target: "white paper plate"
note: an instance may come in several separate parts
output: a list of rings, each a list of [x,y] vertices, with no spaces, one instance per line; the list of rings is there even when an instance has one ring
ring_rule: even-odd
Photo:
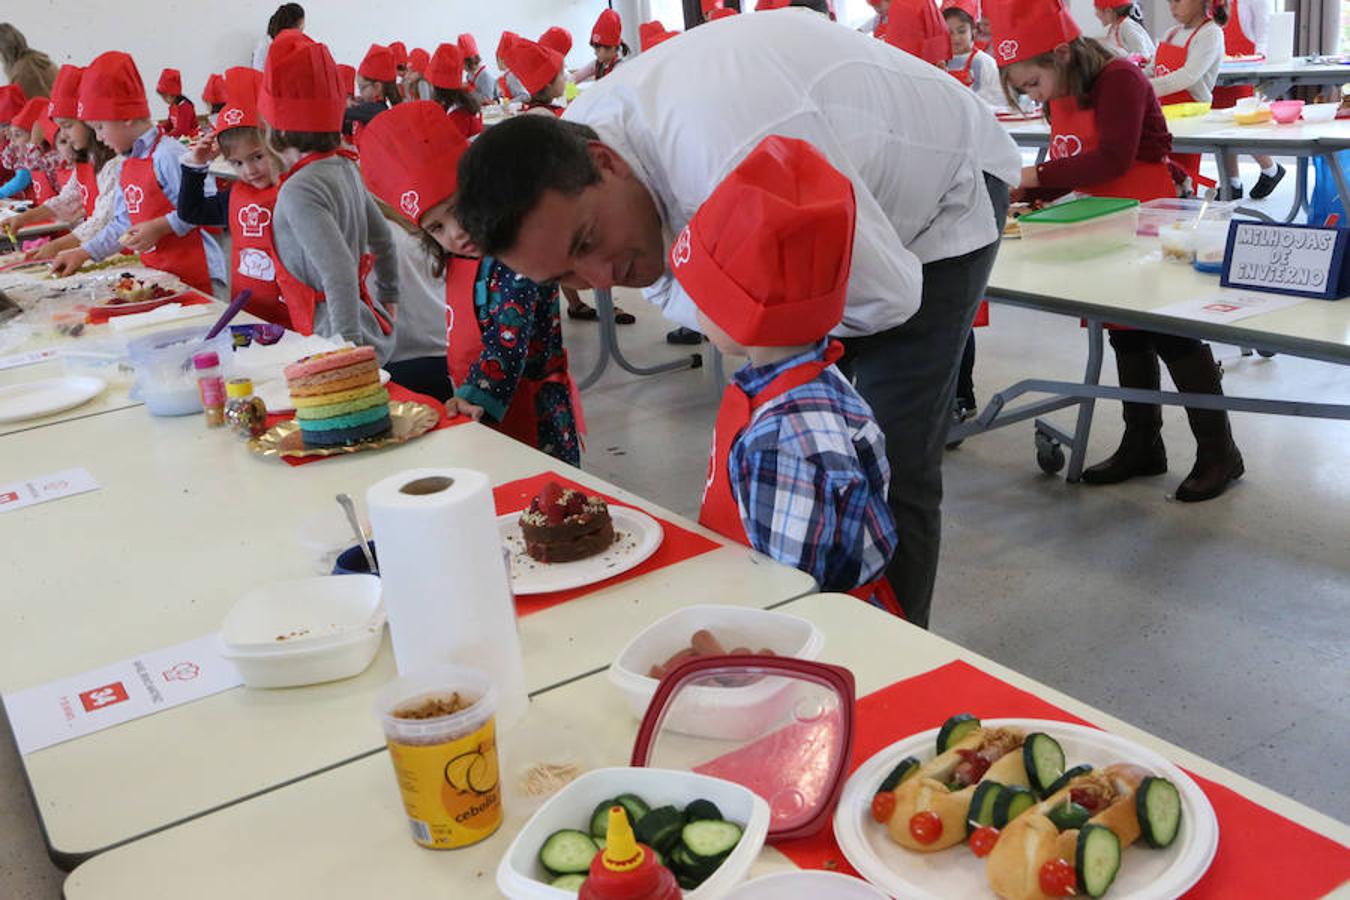
[[[16,422],[52,414],[76,407],[96,397],[106,389],[106,382],[102,379],[90,376],[64,376],[33,381],[0,388],[0,423]]]
[[[910,851],[891,841],[885,827],[871,820],[870,805],[877,786],[899,760],[911,754],[926,762],[934,756],[937,728],[906,738],[882,750],[858,768],[846,784],[834,817],[835,836],[846,858],[867,880],[896,897],[953,900],[995,898],[986,878],[984,861],[974,856],[965,843],[931,855]],[[1178,897],[1197,882],[1211,864],[1218,845],[1218,824],[1211,804],[1191,778],[1156,752],[1104,731],[1056,721],[1025,719],[985,720],[987,726],[1013,725],[1049,734],[1062,745],[1069,766],[1087,763],[1098,768],[1118,762],[1134,763],[1170,780],[1180,791],[1184,816],[1176,841],[1166,850],[1154,850],[1137,844],[1124,851],[1120,870],[1107,896],[1112,900]]]
[[[255,395],[263,400],[269,413],[282,413],[294,411],[294,406],[289,394],[285,378],[272,380],[255,385]],[[387,384],[391,377],[389,372],[379,369],[381,385]]]
[[[509,552],[510,574],[514,593],[518,595],[535,594],[569,589],[597,583],[632,569],[652,556],[663,542],[663,529],[659,522],[639,509],[611,504],[609,508],[616,537],[615,543],[606,551],[593,557],[566,563],[540,563],[527,555],[518,522],[521,511],[497,517],[502,540]]]

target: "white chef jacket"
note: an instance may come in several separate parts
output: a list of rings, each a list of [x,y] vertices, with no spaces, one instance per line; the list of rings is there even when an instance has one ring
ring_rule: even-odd
[[[590,125],[631,167],[653,196],[670,244],[717,185],[766,135],[779,134],[810,141],[854,184],[858,214],[845,317],[833,334],[846,337],[872,334],[904,323],[920,306],[923,263],[962,255],[993,243],[999,236],[983,173],[1015,186],[1020,181],[1022,154],[983,101],[942,70],[888,45],[797,8],[773,14],[730,17],[715,28],[693,28],[661,52],[630,60],[569,105],[565,118]],[[695,328],[694,304],[668,272],[644,292],[671,320]]]

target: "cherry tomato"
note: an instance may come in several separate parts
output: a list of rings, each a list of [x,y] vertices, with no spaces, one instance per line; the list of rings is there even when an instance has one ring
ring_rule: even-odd
[[[1068,861],[1060,858],[1047,861],[1042,867],[1039,873],[1039,885],[1042,892],[1052,897],[1062,897],[1075,895],[1077,881],[1075,869]]]
[[[880,791],[872,798],[871,809],[872,818],[879,823],[888,823],[894,811],[896,803],[894,793],[890,791]]]
[[[1000,831],[992,826],[982,826],[973,832],[969,840],[970,847],[975,856],[983,858],[991,852],[999,837]]]
[[[911,818],[909,824],[910,833],[917,842],[925,845],[934,843],[942,836],[943,824],[937,813],[930,811],[915,813]]]
[[[1073,788],[1070,792],[1070,800],[1082,806],[1090,812],[1093,813],[1100,811],[1101,803],[1101,797],[1094,791],[1084,788]]]

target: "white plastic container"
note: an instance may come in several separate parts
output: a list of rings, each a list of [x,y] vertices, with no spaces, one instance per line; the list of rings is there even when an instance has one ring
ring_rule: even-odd
[[[1143,203],[1140,207],[1137,234],[1141,236],[1158,236],[1163,229],[1175,223],[1193,224],[1203,211],[1203,222],[1229,222],[1238,205],[1238,201],[1209,201],[1187,198],[1160,198]]]
[[[682,806],[700,797],[716,803],[725,818],[743,826],[741,841],[716,871],[696,890],[684,893],[685,900],[708,900],[725,897],[732,888],[744,880],[764,844],[769,824],[769,808],[764,800],[745,787],[724,780],[686,772],[659,769],[618,767],[597,769],[580,776],[542,806],[518,834],[498,866],[496,879],[499,890],[513,900],[571,900],[576,894],[552,887],[537,855],[547,837],[560,829],[585,829],[597,804],[622,793],[636,793],[655,808],[666,804]]]
[[[1134,200],[1105,197],[1083,197],[1023,215],[1017,222],[1028,254],[1048,262],[1069,262],[1091,258],[1133,245],[1139,226],[1139,202]]]
[[[187,327],[152,334],[131,340],[128,345],[129,354],[137,375],[131,396],[144,402],[151,413],[158,416],[177,416],[199,413],[202,409],[191,361],[196,352],[215,351],[221,360],[224,377],[231,377],[231,335],[227,329],[207,343],[204,339],[209,327]]]
[[[727,895],[727,900],[826,900],[887,900],[888,895],[867,882],[857,878],[833,872],[814,870],[801,870],[767,875],[742,884]]]
[[[250,590],[236,603],[224,621],[220,634],[223,656],[234,662],[247,686],[257,688],[293,687],[347,678],[366,670],[378,652],[385,622],[378,577],[369,575],[321,576],[277,582]]]
[[[816,626],[805,619],[779,612],[724,605],[696,605],[677,610],[638,633],[621,652],[608,671],[610,680],[623,692],[635,717],[642,718],[659,682],[647,674],[652,665],[663,663],[678,650],[688,647],[694,631],[709,629],[725,647],[747,646],[755,650],[766,648],[781,656],[815,660],[824,647],[824,636]],[[781,704],[784,682],[778,678],[744,687],[692,687],[683,692],[680,700],[668,715],[666,727],[688,734],[708,734],[725,737],[754,733],[762,720],[775,716]]]
[[[1301,117],[1304,122],[1328,122],[1334,120],[1340,107],[1340,103],[1323,103],[1319,104],[1309,104],[1304,106],[1301,111]]]

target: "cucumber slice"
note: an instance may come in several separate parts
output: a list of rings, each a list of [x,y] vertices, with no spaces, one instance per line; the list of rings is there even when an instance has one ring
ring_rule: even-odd
[[[587,876],[577,873],[572,873],[557,877],[550,882],[550,886],[566,891],[579,892],[581,885],[585,881]]]
[[[1136,810],[1142,837],[1153,848],[1165,848],[1173,842],[1178,834],[1182,815],[1181,800],[1178,790],[1170,781],[1149,775],[1141,783],[1136,793]]]
[[[980,827],[994,824],[994,808],[999,798],[1006,788],[997,782],[987,781],[978,784],[972,797],[967,820],[967,832],[968,836]]]
[[[676,878],[677,884],[683,891],[692,891],[697,890],[705,879],[676,872]]]
[[[636,827],[645,815],[651,811],[651,807],[641,798],[634,794],[626,793],[616,797],[613,801],[625,809],[628,814],[630,824]]]
[[[971,714],[967,713],[960,713],[949,718],[940,728],[937,737],[936,748],[937,754],[942,754],[953,745],[980,727],[980,720]]]
[[[680,838],[682,828],[685,824],[685,816],[673,806],[664,806],[651,811],[642,818],[635,830],[635,835],[638,841],[660,852],[668,852]]]
[[[1017,786],[1006,786],[998,795],[993,805],[993,823],[994,827],[1001,829],[1018,816],[1027,810],[1035,806],[1037,802],[1035,795],[1028,789]]]
[[[677,843],[671,850],[669,854],[669,862],[673,870],[677,873],[692,873],[699,872],[703,868],[700,864],[696,863],[690,854],[688,848],[681,843]]]
[[[692,822],[684,826],[681,832],[681,840],[695,862],[704,861],[719,860],[736,847],[742,835],[741,827],[725,820]]]
[[[900,761],[891,771],[881,783],[876,792],[892,791],[901,783],[918,772],[921,765],[920,760],[912,756],[908,756]]]
[[[1120,866],[1121,852],[1119,838],[1108,827],[1088,824],[1079,832],[1075,857],[1076,869],[1079,890],[1087,895],[1094,898],[1103,896],[1112,884]]]
[[[697,799],[686,806],[684,812],[685,819],[689,822],[704,820],[719,820],[723,818],[721,811],[713,802],[705,799]]]
[[[589,831],[592,837],[597,840],[607,837],[609,811],[617,802],[613,799],[607,799],[598,804],[595,808],[590,819]],[[630,815],[629,820],[630,826],[634,825]]]
[[[1074,829],[1081,829],[1091,817],[1091,812],[1081,805],[1070,801],[1055,804],[1046,815],[1059,831],[1064,831]]]
[[[587,873],[598,848],[589,834],[576,830],[560,830],[552,834],[546,839],[539,852],[539,858],[542,865],[554,875],[573,873]]]
[[[1042,798],[1048,796],[1050,788],[1064,775],[1066,764],[1064,753],[1058,742],[1045,733],[1036,732],[1027,736],[1022,748],[1023,761],[1032,789]]]
[[[1062,774],[1045,792],[1045,796],[1051,796],[1064,788],[1070,782],[1076,778],[1089,773],[1093,770],[1092,766],[1085,764],[1080,764],[1069,769]]]

